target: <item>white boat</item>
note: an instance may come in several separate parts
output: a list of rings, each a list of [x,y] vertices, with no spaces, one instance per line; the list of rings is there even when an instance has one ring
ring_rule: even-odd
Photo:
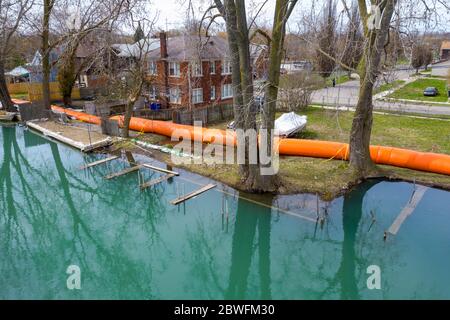
[[[16,117],[16,113],[10,112],[8,112],[0,111],[0,121],[14,121],[12,120]]]
[[[279,118],[275,121],[275,135],[282,137],[289,137],[305,129],[307,122],[307,116],[301,116],[293,112],[290,113],[285,113]]]

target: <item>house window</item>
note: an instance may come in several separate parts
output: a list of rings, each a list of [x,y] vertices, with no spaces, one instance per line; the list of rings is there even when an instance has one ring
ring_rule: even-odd
[[[149,95],[150,99],[155,100],[156,100],[158,95],[156,86],[153,85],[149,87]]]
[[[179,77],[180,75],[180,63],[176,62],[169,62],[169,74],[170,76],[174,76]]]
[[[191,67],[192,65],[192,72],[193,76],[202,76],[202,63],[200,62],[192,62]]]
[[[216,98],[216,90],[215,86],[211,86],[210,97],[211,100],[215,100]]]
[[[193,89],[192,94],[192,102],[193,104],[202,103],[203,101],[203,89],[201,88],[196,88],[198,89]]]
[[[176,87],[174,88],[170,88],[170,100],[169,98],[170,103],[179,104],[181,103],[181,99],[180,88]]]
[[[156,75],[157,73],[157,65],[156,61],[150,61],[149,64],[149,71],[150,75]]]
[[[222,63],[222,74],[226,75],[227,74],[231,74],[232,72],[232,66],[231,61],[225,60]]]
[[[216,74],[216,66],[215,61],[210,61],[210,74]]]
[[[232,85],[230,84],[223,84],[222,87],[222,99],[225,99],[232,98],[233,94]]]

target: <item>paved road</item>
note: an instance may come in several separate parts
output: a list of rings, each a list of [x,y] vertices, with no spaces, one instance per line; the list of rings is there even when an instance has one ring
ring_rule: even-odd
[[[445,77],[449,75],[450,69],[450,60],[436,64],[432,66],[432,76],[441,76]]]
[[[315,91],[312,96],[312,104],[327,104],[342,107],[355,107],[358,101],[359,89],[359,80],[352,80],[337,86],[334,88],[330,87]],[[436,115],[450,115],[450,107],[442,106],[431,106],[424,104],[414,104],[403,102],[396,102],[374,101],[374,109],[390,111],[406,112]],[[408,79],[413,70],[406,68],[404,69],[399,69],[395,74],[395,79]]]

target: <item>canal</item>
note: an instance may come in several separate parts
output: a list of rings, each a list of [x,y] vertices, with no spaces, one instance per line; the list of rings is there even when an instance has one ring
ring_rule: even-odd
[[[401,182],[371,181],[364,183],[347,195],[327,203],[321,202],[319,213],[323,223],[317,223],[316,197],[311,195],[278,196],[255,199],[220,184],[217,188],[176,207],[169,203],[179,195],[192,191],[213,181],[175,168],[181,175],[145,191],[140,190],[138,183],[159,177],[160,173],[144,169],[109,181],[103,177],[130,166],[125,160],[117,160],[86,170],[79,169],[86,163],[104,158],[104,155],[85,155],[63,145],[51,142],[21,127],[0,127],[0,299],[430,299],[450,299],[450,192],[428,188],[412,214],[405,219],[396,235],[389,235],[385,242],[384,235],[414,195],[415,185]],[[66,283],[68,276],[66,269],[72,265],[78,266],[81,272],[81,290],[69,290]],[[377,266],[381,272],[381,290],[368,290],[369,266]],[[150,158],[128,155],[135,161],[165,166]]]

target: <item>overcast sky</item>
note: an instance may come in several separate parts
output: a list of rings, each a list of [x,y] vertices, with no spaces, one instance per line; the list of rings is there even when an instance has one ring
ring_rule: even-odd
[[[168,29],[180,27],[182,26],[186,16],[187,0],[152,0],[151,5],[152,10],[156,9],[159,13],[159,18],[157,24],[158,27],[162,29]],[[294,29],[299,20],[299,17],[305,12],[310,10],[312,3],[315,3],[316,9],[317,10],[323,6],[324,1],[320,0],[299,0],[295,10],[290,20],[290,28]],[[269,21],[273,19],[275,0],[268,0],[259,16],[264,20]],[[437,24],[440,29],[435,31],[445,31],[450,32],[450,14],[446,12],[443,8],[438,8],[441,15],[441,21]],[[193,2],[197,17],[199,19],[211,0],[194,0]],[[255,14],[258,9],[260,4],[265,1],[259,0],[246,0],[247,8],[249,15]],[[337,1],[338,5],[338,12],[342,11],[343,7],[341,1]],[[411,3],[410,0],[400,0],[400,3]],[[427,2],[432,3],[437,0],[426,0]],[[420,28],[424,30],[430,28],[421,26]],[[349,5],[353,0],[346,0]]]

